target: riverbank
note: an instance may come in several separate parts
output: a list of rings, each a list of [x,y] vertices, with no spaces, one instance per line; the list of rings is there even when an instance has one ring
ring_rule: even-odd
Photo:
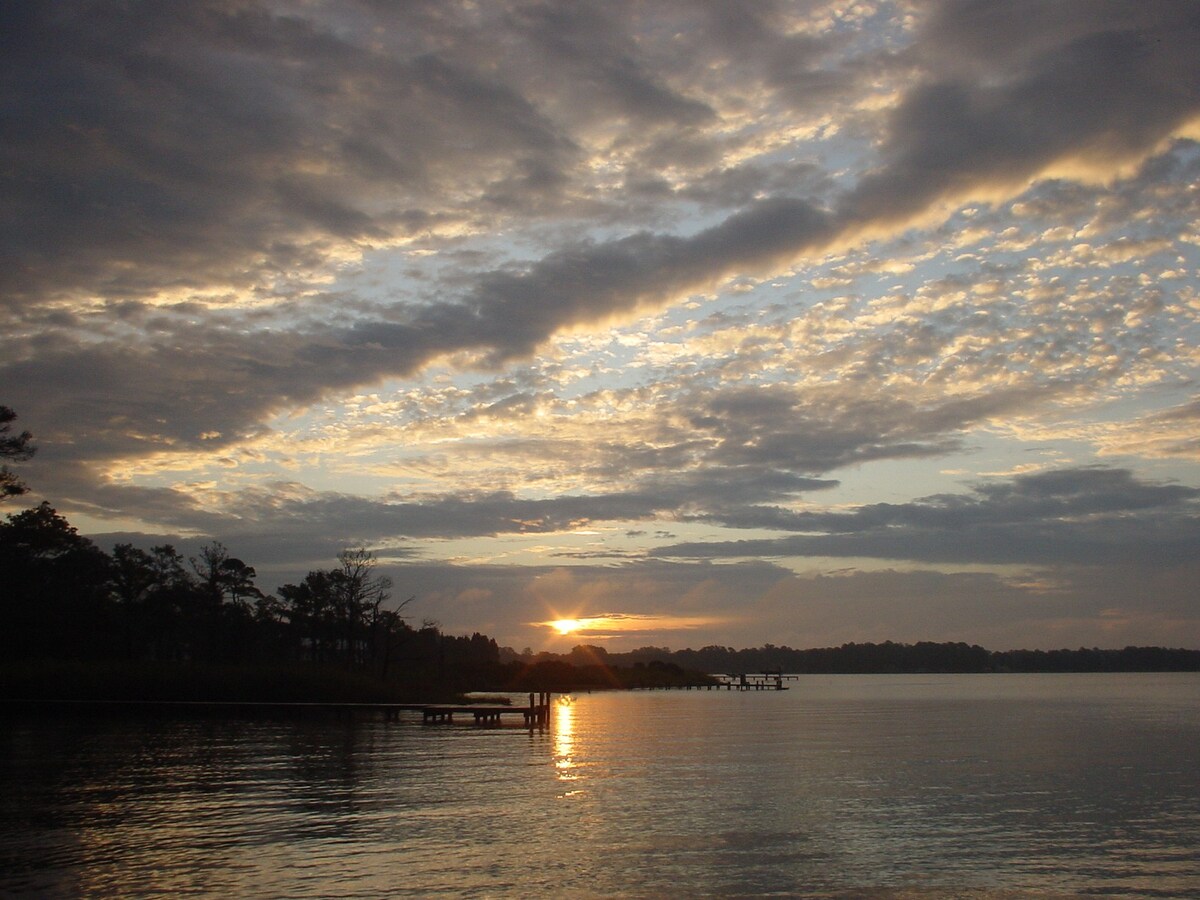
[[[440,678],[398,676],[385,679],[335,667],[310,664],[239,664],[33,660],[0,664],[0,698],[27,703],[124,703],[363,704],[459,702],[468,691],[506,692],[618,690],[715,685],[713,677],[667,664],[633,667],[581,666],[545,661],[531,665],[513,664],[448,671]]]
[[[452,700],[458,696],[453,692],[422,686],[419,690],[399,682],[374,678],[362,673],[309,665],[243,665],[124,662],[27,661],[0,665],[0,696],[6,699],[34,702],[96,702],[347,703],[395,703]]]

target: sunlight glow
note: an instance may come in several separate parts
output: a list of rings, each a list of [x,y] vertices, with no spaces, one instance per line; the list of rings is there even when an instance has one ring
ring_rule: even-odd
[[[728,617],[657,615],[622,613],[616,612],[571,618],[560,618],[531,624],[549,628],[558,636],[577,635],[584,638],[601,640],[613,637],[637,633],[666,632],[692,629],[731,621]]]
[[[584,623],[577,619],[561,619],[547,623],[561,635],[565,635],[570,634],[584,627]]]

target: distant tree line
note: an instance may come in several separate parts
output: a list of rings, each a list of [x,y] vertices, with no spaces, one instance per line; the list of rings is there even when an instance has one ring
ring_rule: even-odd
[[[705,673],[670,660],[657,658],[647,661],[627,659],[628,654],[611,654],[603,648],[592,645],[579,645],[567,654],[542,653],[534,654],[530,650],[518,656],[511,648],[502,648],[500,652],[502,683],[523,690],[572,690],[658,688],[700,686],[717,683],[716,679]]]
[[[909,644],[888,641],[883,643],[849,643],[833,648],[799,649],[769,644],[757,648],[745,649],[717,646],[672,651],[666,648],[646,647],[623,653],[604,654],[610,665],[625,667],[669,662],[683,669],[712,673],[783,672],[797,674],[868,674],[917,673],[1200,671],[1200,650],[1134,647],[1119,649],[1083,649],[990,651],[977,645],[955,642],[921,642]]]

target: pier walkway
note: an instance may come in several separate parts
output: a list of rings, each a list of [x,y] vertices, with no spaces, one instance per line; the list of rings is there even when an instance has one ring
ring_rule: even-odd
[[[504,718],[520,716],[526,728],[543,728],[549,725],[552,694],[548,692],[530,693],[528,706],[479,703],[306,702],[266,701],[77,700],[0,700],[0,714],[69,712],[77,714],[122,714],[163,715],[176,714],[232,716],[285,716],[332,715],[343,717],[382,715],[385,721],[398,721],[403,712],[421,712],[423,724],[453,723],[456,714],[465,719],[468,715],[476,726],[500,726]]]
[[[452,723],[456,714],[463,716],[471,715],[475,725],[499,725],[505,715],[521,715],[526,727],[544,727],[549,724],[551,693],[541,692],[536,695],[529,694],[529,706],[509,706],[497,704],[391,704],[386,712],[389,719],[398,718],[399,711],[418,711],[422,713],[424,724]]]

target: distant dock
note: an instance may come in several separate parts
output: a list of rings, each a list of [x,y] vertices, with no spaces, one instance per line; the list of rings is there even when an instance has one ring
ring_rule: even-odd
[[[728,690],[749,691],[775,690],[780,691],[789,689],[785,681],[797,680],[799,676],[795,675],[785,675],[780,672],[764,672],[760,673],[745,673],[717,676],[721,681],[721,686]]]
[[[715,681],[703,684],[669,685],[649,687],[643,689],[658,690],[709,690],[750,691],[781,691],[790,689],[784,682],[798,679],[799,675],[787,675],[776,672],[713,674]]]

